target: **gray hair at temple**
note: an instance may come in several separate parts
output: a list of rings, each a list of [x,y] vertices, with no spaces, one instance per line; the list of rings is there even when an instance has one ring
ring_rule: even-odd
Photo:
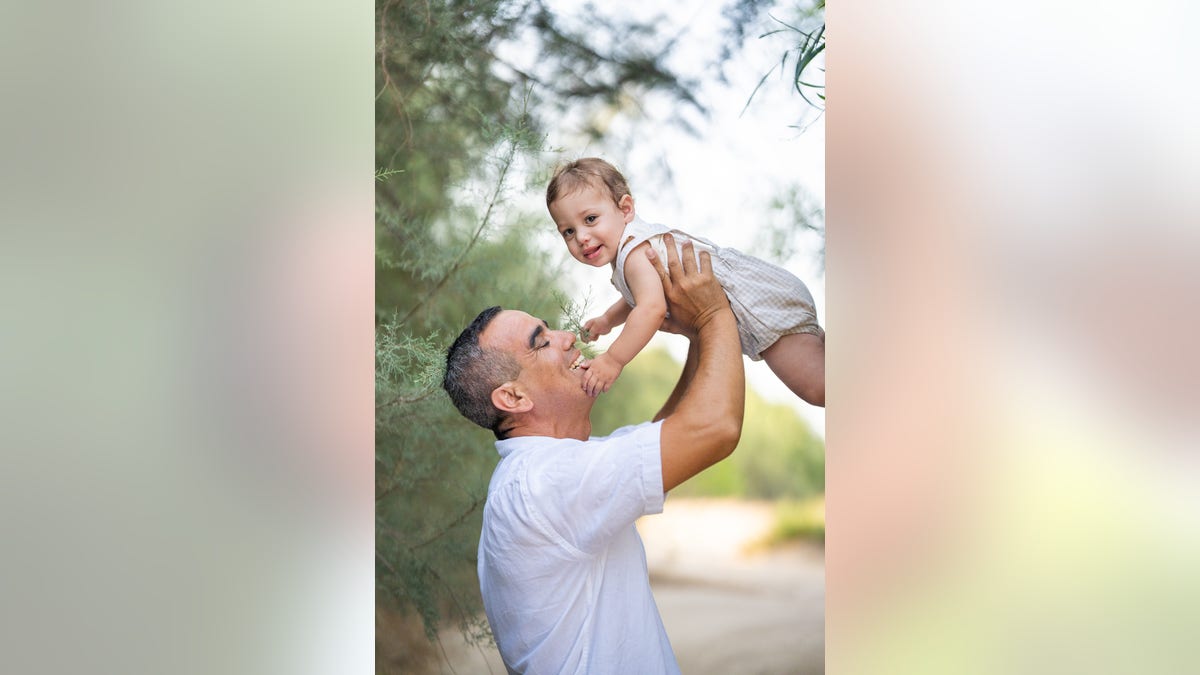
[[[458,411],[470,421],[493,432],[497,439],[502,439],[506,436],[500,428],[505,416],[491,402],[491,392],[504,383],[515,379],[522,370],[514,357],[502,351],[483,349],[479,343],[480,335],[503,308],[494,305],[482,311],[462,332],[448,350],[443,386]]]

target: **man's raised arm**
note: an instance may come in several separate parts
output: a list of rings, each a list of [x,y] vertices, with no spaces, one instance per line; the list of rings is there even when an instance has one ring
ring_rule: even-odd
[[[699,353],[698,344],[693,340],[690,344],[684,367],[677,384],[659,412],[654,416],[653,421],[658,421],[667,417],[673,413],[679,402],[683,397],[696,371]]]
[[[691,241],[683,244],[683,262],[679,260],[672,236],[666,233],[667,271],[651,250],[647,255],[655,265],[663,284],[672,320],[691,340],[688,359],[678,385],[656,419],[664,417],[661,435],[663,490],[668,491],[730,454],[739,441],[744,410],[745,386],[743,363],[736,323],[723,289],[713,276],[709,252],[701,251],[698,268]]]

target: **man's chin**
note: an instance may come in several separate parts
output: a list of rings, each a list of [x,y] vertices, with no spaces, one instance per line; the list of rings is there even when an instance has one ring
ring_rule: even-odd
[[[599,397],[593,397],[587,394],[587,393],[583,386],[584,380],[586,376],[586,371],[584,368],[580,368],[575,372],[579,373],[576,379],[579,394],[591,404]]]

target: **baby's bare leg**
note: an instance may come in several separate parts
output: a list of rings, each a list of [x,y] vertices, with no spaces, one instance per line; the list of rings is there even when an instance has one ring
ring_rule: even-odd
[[[823,339],[815,335],[803,333],[784,335],[762,354],[769,367],[792,392],[811,405],[825,407],[825,348]]]

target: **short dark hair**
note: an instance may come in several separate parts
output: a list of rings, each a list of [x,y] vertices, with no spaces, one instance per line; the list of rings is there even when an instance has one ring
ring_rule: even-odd
[[[499,440],[506,436],[500,428],[506,416],[492,404],[491,392],[504,383],[513,380],[520,374],[521,368],[516,359],[503,351],[483,349],[479,343],[480,335],[502,310],[501,306],[493,306],[482,311],[462,332],[448,350],[443,386],[458,411],[470,421],[493,432]]]

